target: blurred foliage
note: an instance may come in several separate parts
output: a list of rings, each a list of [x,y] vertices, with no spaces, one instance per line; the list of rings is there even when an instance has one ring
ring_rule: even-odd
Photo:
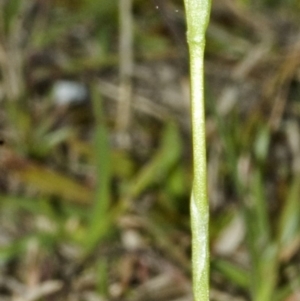
[[[183,4],[179,1],[134,1],[132,10],[134,45],[134,71],[132,75],[133,111],[130,128],[123,138],[130,140],[126,147],[119,144],[119,134],[116,129],[119,79],[119,1],[68,0],[44,1],[5,0],[0,2],[0,130],[5,142],[0,151],[0,253],[1,275],[0,300],[20,297],[24,300],[170,300],[190,298],[190,267],[189,196],[192,179],[189,116],[187,101],[188,77]],[[207,128],[209,181],[208,185],[211,205],[211,300],[297,300],[300,285],[299,272],[300,225],[299,184],[299,90],[299,1],[234,1],[216,0],[213,5],[211,22],[207,35],[206,72]],[[59,104],[53,91],[58,80],[69,80],[82,85],[88,90],[88,98],[79,103]]]

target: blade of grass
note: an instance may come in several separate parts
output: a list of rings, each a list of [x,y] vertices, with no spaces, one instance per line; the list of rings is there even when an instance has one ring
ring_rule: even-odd
[[[291,186],[284,206],[280,217],[279,226],[279,234],[278,241],[280,245],[280,255],[285,257],[291,245],[294,241],[299,235],[300,225],[300,211],[299,202],[300,182],[300,178],[298,174],[295,178]]]
[[[162,138],[162,143],[160,147],[153,157],[151,161],[143,168],[137,174],[131,182],[130,186],[128,190],[128,196],[133,199],[140,195],[144,190],[148,188],[155,183],[159,183],[164,180],[167,175],[174,166],[179,159],[182,151],[181,142],[179,135],[177,126],[171,122],[165,127]]]
[[[21,182],[36,189],[41,195],[54,195],[74,203],[83,204],[89,204],[92,196],[91,192],[89,188],[79,183],[75,180],[65,175],[33,162],[22,158],[8,149],[7,156],[3,160],[3,164],[7,171],[9,171],[15,175]]]
[[[260,244],[259,248],[264,247],[263,245],[270,243],[271,237],[271,233],[269,216],[268,211],[268,201],[266,197],[266,193],[265,188],[263,174],[264,168],[268,154],[270,141],[270,134],[268,128],[262,127],[259,131],[258,135],[254,144],[254,150],[256,159],[259,167],[253,171],[253,177],[251,185],[252,193],[254,202],[253,206],[255,211],[255,215],[256,221],[255,225],[256,229],[257,243]]]
[[[248,289],[250,285],[249,276],[249,272],[246,270],[238,266],[227,261],[221,259],[217,259],[217,260],[212,261],[212,266],[229,280],[233,283],[242,288],[247,289]]]
[[[95,141],[96,161],[96,171],[97,181],[93,209],[92,207],[91,219],[88,232],[84,243],[87,254],[94,248],[96,244],[100,242],[107,233],[108,230],[112,221],[108,212],[110,204],[110,193],[111,171],[111,164],[109,143],[107,130],[104,123],[104,117],[102,107],[102,99],[95,89],[92,89],[92,99],[95,122]]]

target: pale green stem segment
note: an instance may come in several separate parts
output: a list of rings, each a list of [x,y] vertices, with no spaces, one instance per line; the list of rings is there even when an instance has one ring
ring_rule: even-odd
[[[210,0],[184,0],[186,13],[187,25],[187,38],[189,46],[190,58],[191,90],[192,133],[193,141],[194,171],[194,179],[191,198],[191,214],[192,236],[192,261],[194,301],[209,301],[209,211],[207,196],[206,162],[205,125],[204,102],[204,83],[203,76],[204,62],[205,34],[209,20],[210,10],[211,5]]]

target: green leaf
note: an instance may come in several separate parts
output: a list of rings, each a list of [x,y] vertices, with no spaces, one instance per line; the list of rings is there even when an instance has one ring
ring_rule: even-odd
[[[182,149],[181,142],[177,126],[173,122],[169,122],[165,128],[162,137],[162,143],[160,147],[151,160],[147,165],[140,170],[131,182],[129,186],[128,194],[131,198],[135,198],[152,185],[159,183],[165,180],[170,171],[178,161],[180,157]]]

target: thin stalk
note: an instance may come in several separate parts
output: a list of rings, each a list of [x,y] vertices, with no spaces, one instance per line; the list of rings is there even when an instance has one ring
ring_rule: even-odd
[[[96,165],[95,163],[97,177],[97,181],[95,195],[94,206],[92,209],[89,232],[84,242],[85,246],[86,255],[90,253],[93,249],[107,234],[111,228],[112,216],[109,212],[110,202],[110,194],[111,172],[111,164],[108,135],[106,127],[104,123],[104,115],[102,107],[102,100],[96,92],[94,87],[92,87],[92,99],[95,122],[95,148],[97,152],[96,157]]]
[[[120,31],[119,54],[119,74],[120,80],[119,95],[119,99],[117,121],[116,127],[119,132],[121,140],[119,141],[122,146],[128,146],[128,142],[126,138],[129,129],[131,117],[132,103],[132,81],[131,79],[133,71],[134,60],[133,47],[133,23],[132,10],[133,0],[119,0],[119,11]]]
[[[192,257],[193,285],[194,297],[195,301],[209,301],[209,231],[208,227],[209,221],[209,209],[207,197],[206,160],[205,125],[204,102],[204,82],[203,78],[204,64],[205,32],[209,21],[210,5],[210,0],[184,0],[186,13],[187,25],[187,39],[189,47],[190,59],[191,91],[191,107],[193,148],[194,168],[194,179],[191,198],[191,215],[192,237]]]

